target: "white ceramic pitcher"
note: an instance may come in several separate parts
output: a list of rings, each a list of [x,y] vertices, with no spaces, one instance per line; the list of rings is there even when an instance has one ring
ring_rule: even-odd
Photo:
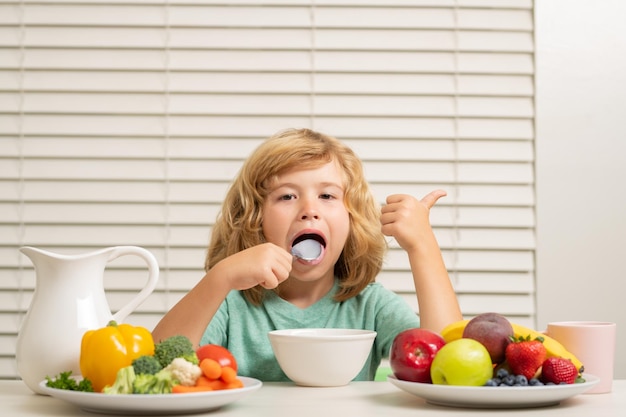
[[[38,384],[48,376],[52,378],[65,371],[72,371],[72,375],[80,375],[79,359],[82,336],[88,330],[104,327],[111,319],[121,323],[152,293],[156,286],[159,274],[158,263],[152,254],[145,249],[134,246],[117,246],[77,255],[63,255],[53,253],[32,247],[23,247],[19,250],[28,257],[34,265],[36,276],[36,284],[32,301],[18,333],[16,348],[17,369],[20,376],[29,388],[36,393],[43,394]],[[113,315],[106,299],[103,280],[104,272],[108,262],[125,255],[134,255],[144,260],[148,267],[148,277],[145,287],[126,305]]]

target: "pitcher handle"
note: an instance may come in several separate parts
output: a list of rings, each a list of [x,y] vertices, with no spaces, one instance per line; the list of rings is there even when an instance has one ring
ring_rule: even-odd
[[[125,255],[134,255],[139,257],[145,261],[148,267],[149,276],[146,284],[142,290],[127,304],[114,314],[112,315],[112,319],[120,323],[124,321],[140,304],[146,300],[149,295],[153,292],[157,284],[159,276],[159,268],[157,260],[151,252],[143,248],[135,246],[119,246],[112,248],[107,261],[108,262]]]

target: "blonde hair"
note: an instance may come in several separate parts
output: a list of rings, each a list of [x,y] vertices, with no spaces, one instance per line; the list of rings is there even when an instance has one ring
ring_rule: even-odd
[[[224,258],[243,250],[265,242],[262,230],[263,206],[272,179],[288,170],[316,168],[334,160],[344,171],[344,204],[349,214],[350,231],[342,253],[335,265],[334,272],[340,283],[340,289],[334,298],[338,301],[343,301],[357,295],[370,283],[374,281],[381,269],[387,243],[381,231],[379,220],[379,208],[365,179],[361,161],[352,150],[337,139],[308,129],[288,129],[274,135],[261,144],[246,161],[228,191],[212,232],[205,263],[207,271]],[[245,297],[254,304],[260,304],[266,290],[259,285],[243,291]]]

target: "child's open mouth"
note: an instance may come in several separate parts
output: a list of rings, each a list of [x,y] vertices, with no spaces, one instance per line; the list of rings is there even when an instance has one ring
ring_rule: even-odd
[[[325,242],[322,236],[313,233],[309,234],[304,234],[299,236],[294,240],[291,251],[292,255],[304,261],[310,262],[320,258],[325,248]]]

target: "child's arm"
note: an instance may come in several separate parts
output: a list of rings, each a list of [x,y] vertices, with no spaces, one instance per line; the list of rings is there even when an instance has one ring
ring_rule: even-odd
[[[462,318],[459,305],[445,266],[440,249],[429,221],[429,211],[438,199],[446,195],[445,191],[437,190],[418,200],[411,196],[398,194],[389,196],[382,210],[381,220],[383,233],[388,236],[393,236],[401,247],[407,252],[414,281],[419,307],[421,327],[439,332],[447,325]]]
[[[245,250],[226,258],[219,262],[170,310],[163,317],[152,332],[153,337],[156,342],[177,334],[185,335],[190,339],[194,346],[198,346],[204,331],[223,301],[231,290],[241,290],[260,285],[268,289],[274,288],[288,277],[292,266],[292,255],[283,249],[270,243],[266,243]]]

